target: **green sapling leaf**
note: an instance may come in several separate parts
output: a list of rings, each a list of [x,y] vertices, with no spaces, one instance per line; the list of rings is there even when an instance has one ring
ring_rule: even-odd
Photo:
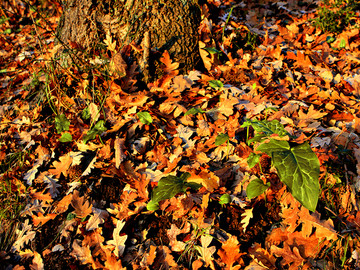
[[[154,188],[152,194],[151,199],[147,207],[148,210],[157,210],[159,206],[158,207],[158,203],[163,200],[169,199],[180,193],[186,192],[187,187],[198,189],[201,185],[197,183],[191,182],[185,182],[191,176],[189,172],[185,172],[179,177],[171,175],[161,178],[158,183],[158,186]]]
[[[249,168],[253,168],[255,165],[259,163],[261,155],[253,153],[250,153],[250,154],[247,159],[247,161]]]
[[[219,80],[210,80],[209,82],[209,86],[217,90],[223,87],[224,86],[222,82]]]
[[[85,120],[91,119],[90,118],[91,116],[90,111],[88,106],[87,108],[86,108],[82,111],[82,115],[81,117]]]
[[[219,201],[219,205],[220,204],[222,205],[227,204],[231,202],[231,198],[229,194],[225,193],[227,194],[223,194],[220,198]]]
[[[184,114],[185,116],[190,115],[194,115],[198,113],[205,113],[205,111],[204,111],[200,108],[192,108],[190,109]]]
[[[59,134],[63,131],[65,131],[69,130],[70,122],[66,117],[64,114],[59,115],[55,116],[55,127],[57,131]]]
[[[262,180],[258,178],[249,183],[246,189],[246,193],[248,198],[251,199],[260,195],[265,192],[265,190],[269,188],[270,187],[270,183],[264,184]]]
[[[153,121],[151,116],[149,112],[143,111],[145,112],[138,112],[137,115],[140,121],[144,124],[148,125],[152,123],[152,121]]]
[[[308,143],[304,143],[287,150],[282,150],[273,152],[272,157],[274,166],[277,170],[280,180],[287,185],[292,195],[305,207],[311,211],[315,212],[320,192],[319,179],[320,169],[320,162]]]
[[[147,210],[151,211],[155,211],[159,209],[159,203],[157,202],[152,201],[154,200],[150,200],[147,204]]]
[[[220,146],[221,145],[229,140],[229,138],[228,134],[224,134],[222,133],[218,135],[215,140],[215,144],[216,146]]]
[[[59,141],[63,143],[72,141],[72,136],[71,134],[66,132],[67,133],[63,133],[61,137],[60,136]]]
[[[211,54],[220,54],[223,53],[215,48],[203,48],[203,50],[205,50]]]
[[[86,142],[93,139],[97,136],[95,135],[100,135],[107,130],[105,126],[104,127],[105,121],[103,120],[99,120],[95,125],[83,138],[84,143],[88,143]]]

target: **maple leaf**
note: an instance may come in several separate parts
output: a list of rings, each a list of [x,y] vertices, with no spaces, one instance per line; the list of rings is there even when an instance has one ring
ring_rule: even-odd
[[[218,254],[226,266],[226,269],[231,270],[240,269],[240,265],[233,267],[233,264],[238,262],[241,257],[241,255],[246,253],[240,253],[239,247],[239,243],[236,237],[236,236],[231,235],[227,240],[225,243],[223,243],[220,250],[218,250]]]
[[[125,248],[125,241],[126,241],[128,236],[126,235],[119,235],[122,233],[120,233],[125,224],[125,221],[119,220],[117,220],[116,226],[113,232],[113,240],[111,240],[107,241],[107,244],[115,247],[114,252],[117,257],[121,257],[124,252]]]
[[[92,209],[92,205],[84,198],[86,197],[81,197],[79,196],[79,192],[76,190],[75,190],[72,197],[71,202],[72,207],[75,209],[74,211],[78,218],[83,218],[87,216],[92,212],[91,207]]]

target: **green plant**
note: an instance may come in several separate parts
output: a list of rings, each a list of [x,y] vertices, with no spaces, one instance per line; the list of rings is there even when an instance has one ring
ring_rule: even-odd
[[[151,116],[149,112],[145,111],[141,112],[138,112],[137,115],[140,121],[144,124],[148,125],[152,123],[153,121]]]
[[[21,194],[15,183],[3,175],[0,180],[0,237],[0,251],[8,252],[16,239],[16,231],[19,227],[20,223],[20,215],[25,206],[24,200],[22,199]]]
[[[255,133],[254,137],[248,140],[248,144],[255,143],[255,149],[257,152],[264,153],[271,157],[273,165],[276,169],[280,179],[288,188],[291,193],[303,206],[312,211],[315,211],[320,193],[319,181],[320,167],[320,162],[308,143],[297,144],[289,141],[290,135],[277,120],[270,121],[264,120],[260,121],[256,120],[247,120],[241,127],[248,127],[248,133],[250,125],[254,129]],[[251,157],[250,163],[254,163],[254,157]]]
[[[355,10],[359,9],[360,5],[358,0],[337,0],[331,1],[327,0],[323,0],[323,4],[318,8],[318,16],[314,19],[312,21],[313,24],[325,32],[335,33],[339,33],[343,31],[349,24],[351,24],[353,19],[355,15]]]
[[[187,179],[191,176],[189,172],[185,172],[179,177],[171,175],[161,178],[158,183],[157,187],[154,188],[152,192],[151,199],[147,205],[147,209],[151,211],[155,211],[155,210],[159,209],[159,202],[166,199],[169,199],[175,196],[176,194],[186,192],[187,188],[198,189],[202,186],[198,183],[192,182],[187,182]]]
[[[87,141],[92,140],[97,136],[95,135],[100,135],[107,130],[105,126],[104,127],[105,122],[104,120],[100,120],[91,128],[83,138],[84,143],[87,143]]]

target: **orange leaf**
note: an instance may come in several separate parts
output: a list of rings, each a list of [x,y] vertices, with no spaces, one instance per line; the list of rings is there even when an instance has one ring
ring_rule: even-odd
[[[33,219],[33,223],[35,227],[41,224],[42,225],[43,225],[48,221],[55,218],[58,215],[53,213],[51,214],[49,214],[45,216],[40,212],[36,215],[38,216],[33,215],[32,218]]]
[[[239,261],[239,260],[241,256],[242,255],[247,253],[240,253],[239,247],[239,243],[236,237],[232,235],[222,246],[220,250],[219,249],[218,254],[223,262],[225,263],[226,267],[225,269],[233,270],[238,268],[234,267],[233,268],[233,264]]]
[[[53,164],[54,169],[50,169],[49,172],[51,174],[58,178],[59,178],[62,172],[65,177],[68,175],[67,172],[72,163],[72,158],[68,152],[66,155],[60,157],[59,160],[60,161],[54,161]]]
[[[92,205],[88,202],[90,201],[85,200],[85,197],[81,197],[79,196],[79,192],[76,190],[75,190],[72,197],[71,202],[71,204],[75,210],[74,211],[78,218],[83,218],[89,215],[92,211]]]
[[[179,67],[179,63],[174,62],[173,64],[170,58],[170,56],[167,50],[163,53],[163,54],[161,58],[160,59],[161,62],[165,65],[164,72],[168,74],[177,75],[178,73],[179,72],[175,70]]]

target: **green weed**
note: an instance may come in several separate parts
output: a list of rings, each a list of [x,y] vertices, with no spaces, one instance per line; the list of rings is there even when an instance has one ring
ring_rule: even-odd
[[[355,11],[359,9],[360,5],[359,1],[355,0],[336,0],[332,1],[328,0],[323,0],[323,4],[318,8],[318,17],[312,20],[315,27],[319,28],[325,32],[335,33],[339,33],[343,31],[347,27],[352,24],[355,15]]]

